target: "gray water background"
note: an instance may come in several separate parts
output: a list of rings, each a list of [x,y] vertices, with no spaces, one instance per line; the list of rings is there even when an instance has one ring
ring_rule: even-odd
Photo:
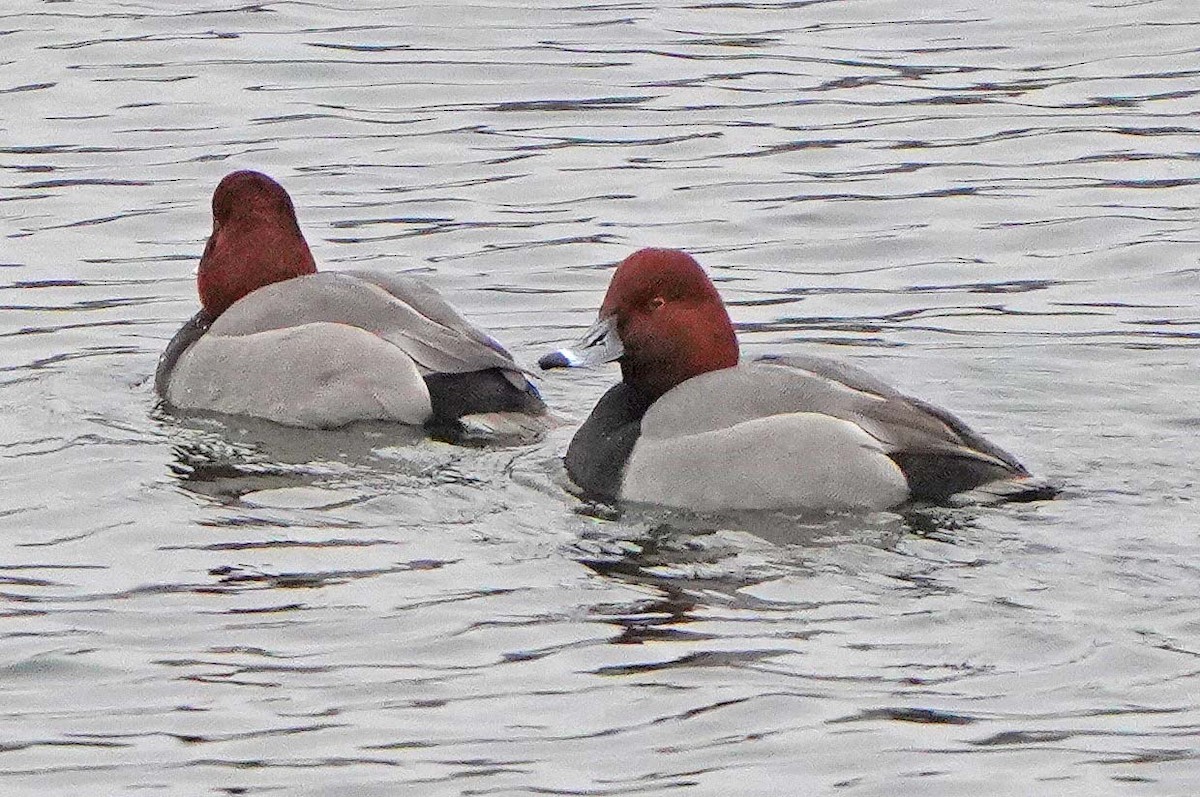
[[[1200,377],[1200,6],[1190,1],[537,2],[6,2],[0,12],[0,693],[0,794],[605,795],[1191,795],[1200,791],[1200,524],[1196,513]],[[595,517],[560,489],[553,472],[567,439],[617,372],[550,374],[541,385],[562,423],[542,445],[496,450],[458,449],[380,428],[309,434],[230,420],[176,418],[156,410],[149,376],[166,341],[196,307],[194,270],[209,229],[211,188],[233,168],[262,168],[288,188],[321,266],[422,274],[529,363],[591,321],[615,262],[644,244],[686,247],[709,269],[730,305],[744,349],[841,357],[952,410],[1067,489],[1057,501],[908,519],[888,513],[815,522],[773,517],[700,534],[645,516]]]

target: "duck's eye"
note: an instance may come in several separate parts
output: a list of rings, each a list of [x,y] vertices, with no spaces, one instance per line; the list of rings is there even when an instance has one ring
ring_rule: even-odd
[[[653,310],[660,308],[665,305],[666,301],[662,296],[656,296],[650,300],[649,305],[650,309]]]

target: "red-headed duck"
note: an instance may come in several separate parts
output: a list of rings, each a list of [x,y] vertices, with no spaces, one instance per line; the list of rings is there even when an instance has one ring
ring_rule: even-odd
[[[1033,478],[1014,457],[979,436],[949,412],[903,394],[856,367],[811,356],[768,356],[742,363],[733,326],[716,288],[695,260],[683,251],[649,248],[633,253],[617,267],[595,323],[572,347],[547,354],[539,361],[542,368],[587,366],[617,360],[624,379],[605,394],[570,443],[564,462],[569,476],[587,497],[707,511],[768,509],[829,510],[891,508],[911,500],[942,501],[957,493],[994,484],[996,497],[1044,497],[1048,486]]]
[[[213,230],[199,264],[198,281],[201,310],[176,333],[160,361],[155,380],[156,391],[170,406],[258,417],[295,427],[331,428],[362,420],[377,420],[455,429],[468,418],[484,429],[504,433],[543,429],[546,407],[521,368],[498,342],[466,321],[428,285],[410,277],[362,271],[318,272],[287,192],[269,176],[253,171],[236,171],[220,181],[212,198]]]

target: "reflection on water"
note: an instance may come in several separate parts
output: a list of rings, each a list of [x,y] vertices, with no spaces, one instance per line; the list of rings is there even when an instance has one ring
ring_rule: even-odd
[[[1182,0],[1096,4],[911,5],[892,2],[463,5],[323,4],[16,3],[0,10],[0,401],[4,492],[0,502],[1,774],[4,794],[157,792],[420,794],[779,794],[779,783],[804,782],[813,793],[894,794],[899,782],[926,793],[1196,793],[1196,552],[1198,233],[1196,11]],[[557,456],[615,371],[544,379],[539,386],[561,421],[545,442],[489,448],[457,447],[392,427],[307,433],[244,420],[160,413],[149,383],[164,343],[195,309],[194,268],[210,228],[210,191],[228,170],[267,170],[287,187],[322,267],[421,273],[526,361],[590,323],[614,263],[640,245],[685,246],[709,269],[728,302],[747,353],[800,351],[846,359],[955,412],[1066,489],[1056,502],[820,518],[777,516],[708,519],[580,505],[563,487]]]

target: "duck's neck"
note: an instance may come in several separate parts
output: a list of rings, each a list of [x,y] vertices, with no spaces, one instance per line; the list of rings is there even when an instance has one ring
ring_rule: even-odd
[[[637,345],[632,353],[620,358],[623,380],[651,402],[677,385],[701,374],[736,366],[739,360],[738,342],[728,315],[723,306],[718,305],[699,312],[685,313],[665,326],[670,330],[669,334],[655,335],[650,345]]]
[[[210,237],[200,264],[198,275],[198,288],[203,308],[210,317],[215,319],[236,301],[263,286],[316,272],[316,265],[308,246],[295,222],[280,224],[277,219],[267,223],[248,217],[234,217],[220,225]]]

